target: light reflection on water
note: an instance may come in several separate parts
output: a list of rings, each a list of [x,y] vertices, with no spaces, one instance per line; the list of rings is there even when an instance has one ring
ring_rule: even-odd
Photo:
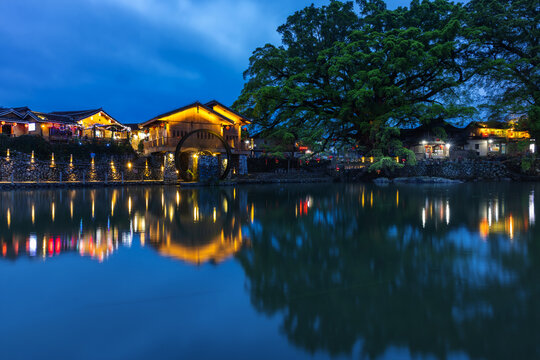
[[[165,196],[166,189],[158,190],[160,203],[155,202],[156,191],[152,189],[133,191],[114,189],[59,192],[37,192],[43,199],[28,199],[29,193],[4,193],[1,204],[4,209],[7,231],[0,232],[0,241],[3,258],[14,260],[25,257],[46,259],[67,253],[76,253],[102,262],[118,251],[119,247],[131,247],[134,241],[142,247],[149,245],[160,254],[194,264],[209,262],[222,262],[250,243],[248,239],[242,236],[242,225],[254,217],[254,208],[238,209],[232,214],[226,211],[231,200],[226,192],[217,192],[215,197],[207,198],[196,190],[186,191],[175,190],[175,197]],[[17,227],[11,228],[12,215],[17,218]],[[29,201],[31,212],[27,211]],[[81,205],[74,208],[74,202]],[[45,207],[48,201],[51,208]]]
[[[15,264],[11,272],[34,263],[46,267],[52,260],[73,255],[81,265],[89,258],[106,264],[119,271],[121,267],[135,273],[138,265],[115,260],[132,248],[144,249],[143,257],[158,256],[157,271],[169,261],[176,261],[183,269],[215,264],[215,282],[241,284],[240,288],[216,298],[208,297],[204,302],[213,308],[226,299],[248,299],[251,306],[237,309],[234,315],[236,325],[248,327],[251,311],[259,314],[257,325],[246,332],[265,332],[267,347],[275,349],[275,341],[267,334],[273,334],[287,341],[280,357],[392,357],[531,358],[540,357],[540,327],[536,314],[540,314],[540,236],[535,220],[538,186],[533,184],[469,184],[445,187],[421,186],[382,186],[359,185],[298,185],[211,189],[145,188],[14,192],[0,193],[0,237],[1,255],[4,262]],[[239,334],[220,333],[227,345],[213,353],[209,347],[202,357],[215,357],[242,349],[250,356],[259,355],[265,344],[251,348]],[[195,327],[195,323],[172,315],[164,332],[173,332],[178,324]],[[156,278],[133,284],[142,292],[151,292]],[[15,294],[8,299],[0,297],[0,308],[18,300]],[[223,321],[223,313],[204,308],[199,310],[210,311],[216,322]],[[165,341],[156,336],[147,339],[147,346]],[[226,264],[235,264],[241,271],[231,273]],[[163,308],[172,313],[174,301]],[[274,320],[279,321],[279,330],[275,329]],[[1,279],[9,282],[9,273]],[[184,354],[180,351],[169,356]]]

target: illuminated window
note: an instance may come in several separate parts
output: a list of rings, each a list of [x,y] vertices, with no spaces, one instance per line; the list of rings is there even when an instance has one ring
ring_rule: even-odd
[[[30,123],[28,127],[28,130],[31,131],[35,131],[36,129],[36,124],[34,123]]]

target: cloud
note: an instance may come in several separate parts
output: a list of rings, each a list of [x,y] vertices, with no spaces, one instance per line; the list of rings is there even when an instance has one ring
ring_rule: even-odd
[[[100,6],[118,7],[136,14],[141,21],[148,21],[154,25],[176,33],[180,36],[193,38],[203,45],[203,51],[207,53],[219,52],[220,56],[229,61],[245,60],[256,46],[260,44],[262,38],[269,42],[278,40],[275,30],[279,22],[279,18],[273,14],[267,2],[260,2],[244,0],[237,1],[217,0],[203,0],[197,1],[187,0],[156,1],[152,0],[87,0]]]

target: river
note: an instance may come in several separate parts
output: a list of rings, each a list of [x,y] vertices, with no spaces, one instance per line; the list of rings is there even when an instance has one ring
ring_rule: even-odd
[[[386,359],[431,358],[481,359],[540,358],[540,230],[536,222],[540,185],[517,183],[479,183],[441,186],[348,184],[278,185],[189,189],[173,187],[146,187],[63,190],[0,191],[0,359],[180,359],[276,359],[377,358]]]

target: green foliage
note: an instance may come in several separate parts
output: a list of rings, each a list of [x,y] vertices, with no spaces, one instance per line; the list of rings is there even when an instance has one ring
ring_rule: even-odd
[[[445,0],[413,2],[410,9],[387,10],[381,0],[360,1],[361,14],[355,14],[352,2],[331,1],[329,5],[318,8],[313,5],[295,13],[277,30],[282,36],[282,46],[268,44],[255,50],[245,75],[247,81],[234,107],[254,120],[254,124],[268,135],[282,132],[293,134],[296,140],[312,146],[320,151],[351,142],[370,150],[376,149],[384,154],[395,152],[400,146],[388,137],[397,138],[397,133],[390,134],[387,129],[391,126],[422,123],[433,119],[451,118],[471,113],[471,107],[455,103],[451,96],[455,88],[469,79],[475,72],[462,66],[467,62],[468,44],[462,41],[464,32],[463,21],[465,14],[462,7]]]
[[[412,166],[416,165],[417,163],[416,155],[413,151],[406,148],[401,148],[398,153],[398,156],[401,158],[405,158],[406,160],[406,164]]]
[[[540,6],[538,0],[471,0],[466,6],[468,13],[466,21],[469,29],[467,36],[469,42],[474,46],[471,56],[488,92],[487,100],[484,104],[494,118],[511,114],[521,115],[528,118],[528,128],[536,139],[540,134],[540,44],[538,40],[540,36]]]
[[[533,163],[530,158],[527,157],[523,157],[521,161],[521,168],[523,172],[527,173],[532,167]]]
[[[376,172],[378,171],[391,172],[399,168],[403,168],[403,164],[399,164],[393,159],[389,157],[381,157],[368,168],[369,173],[370,172]]]

